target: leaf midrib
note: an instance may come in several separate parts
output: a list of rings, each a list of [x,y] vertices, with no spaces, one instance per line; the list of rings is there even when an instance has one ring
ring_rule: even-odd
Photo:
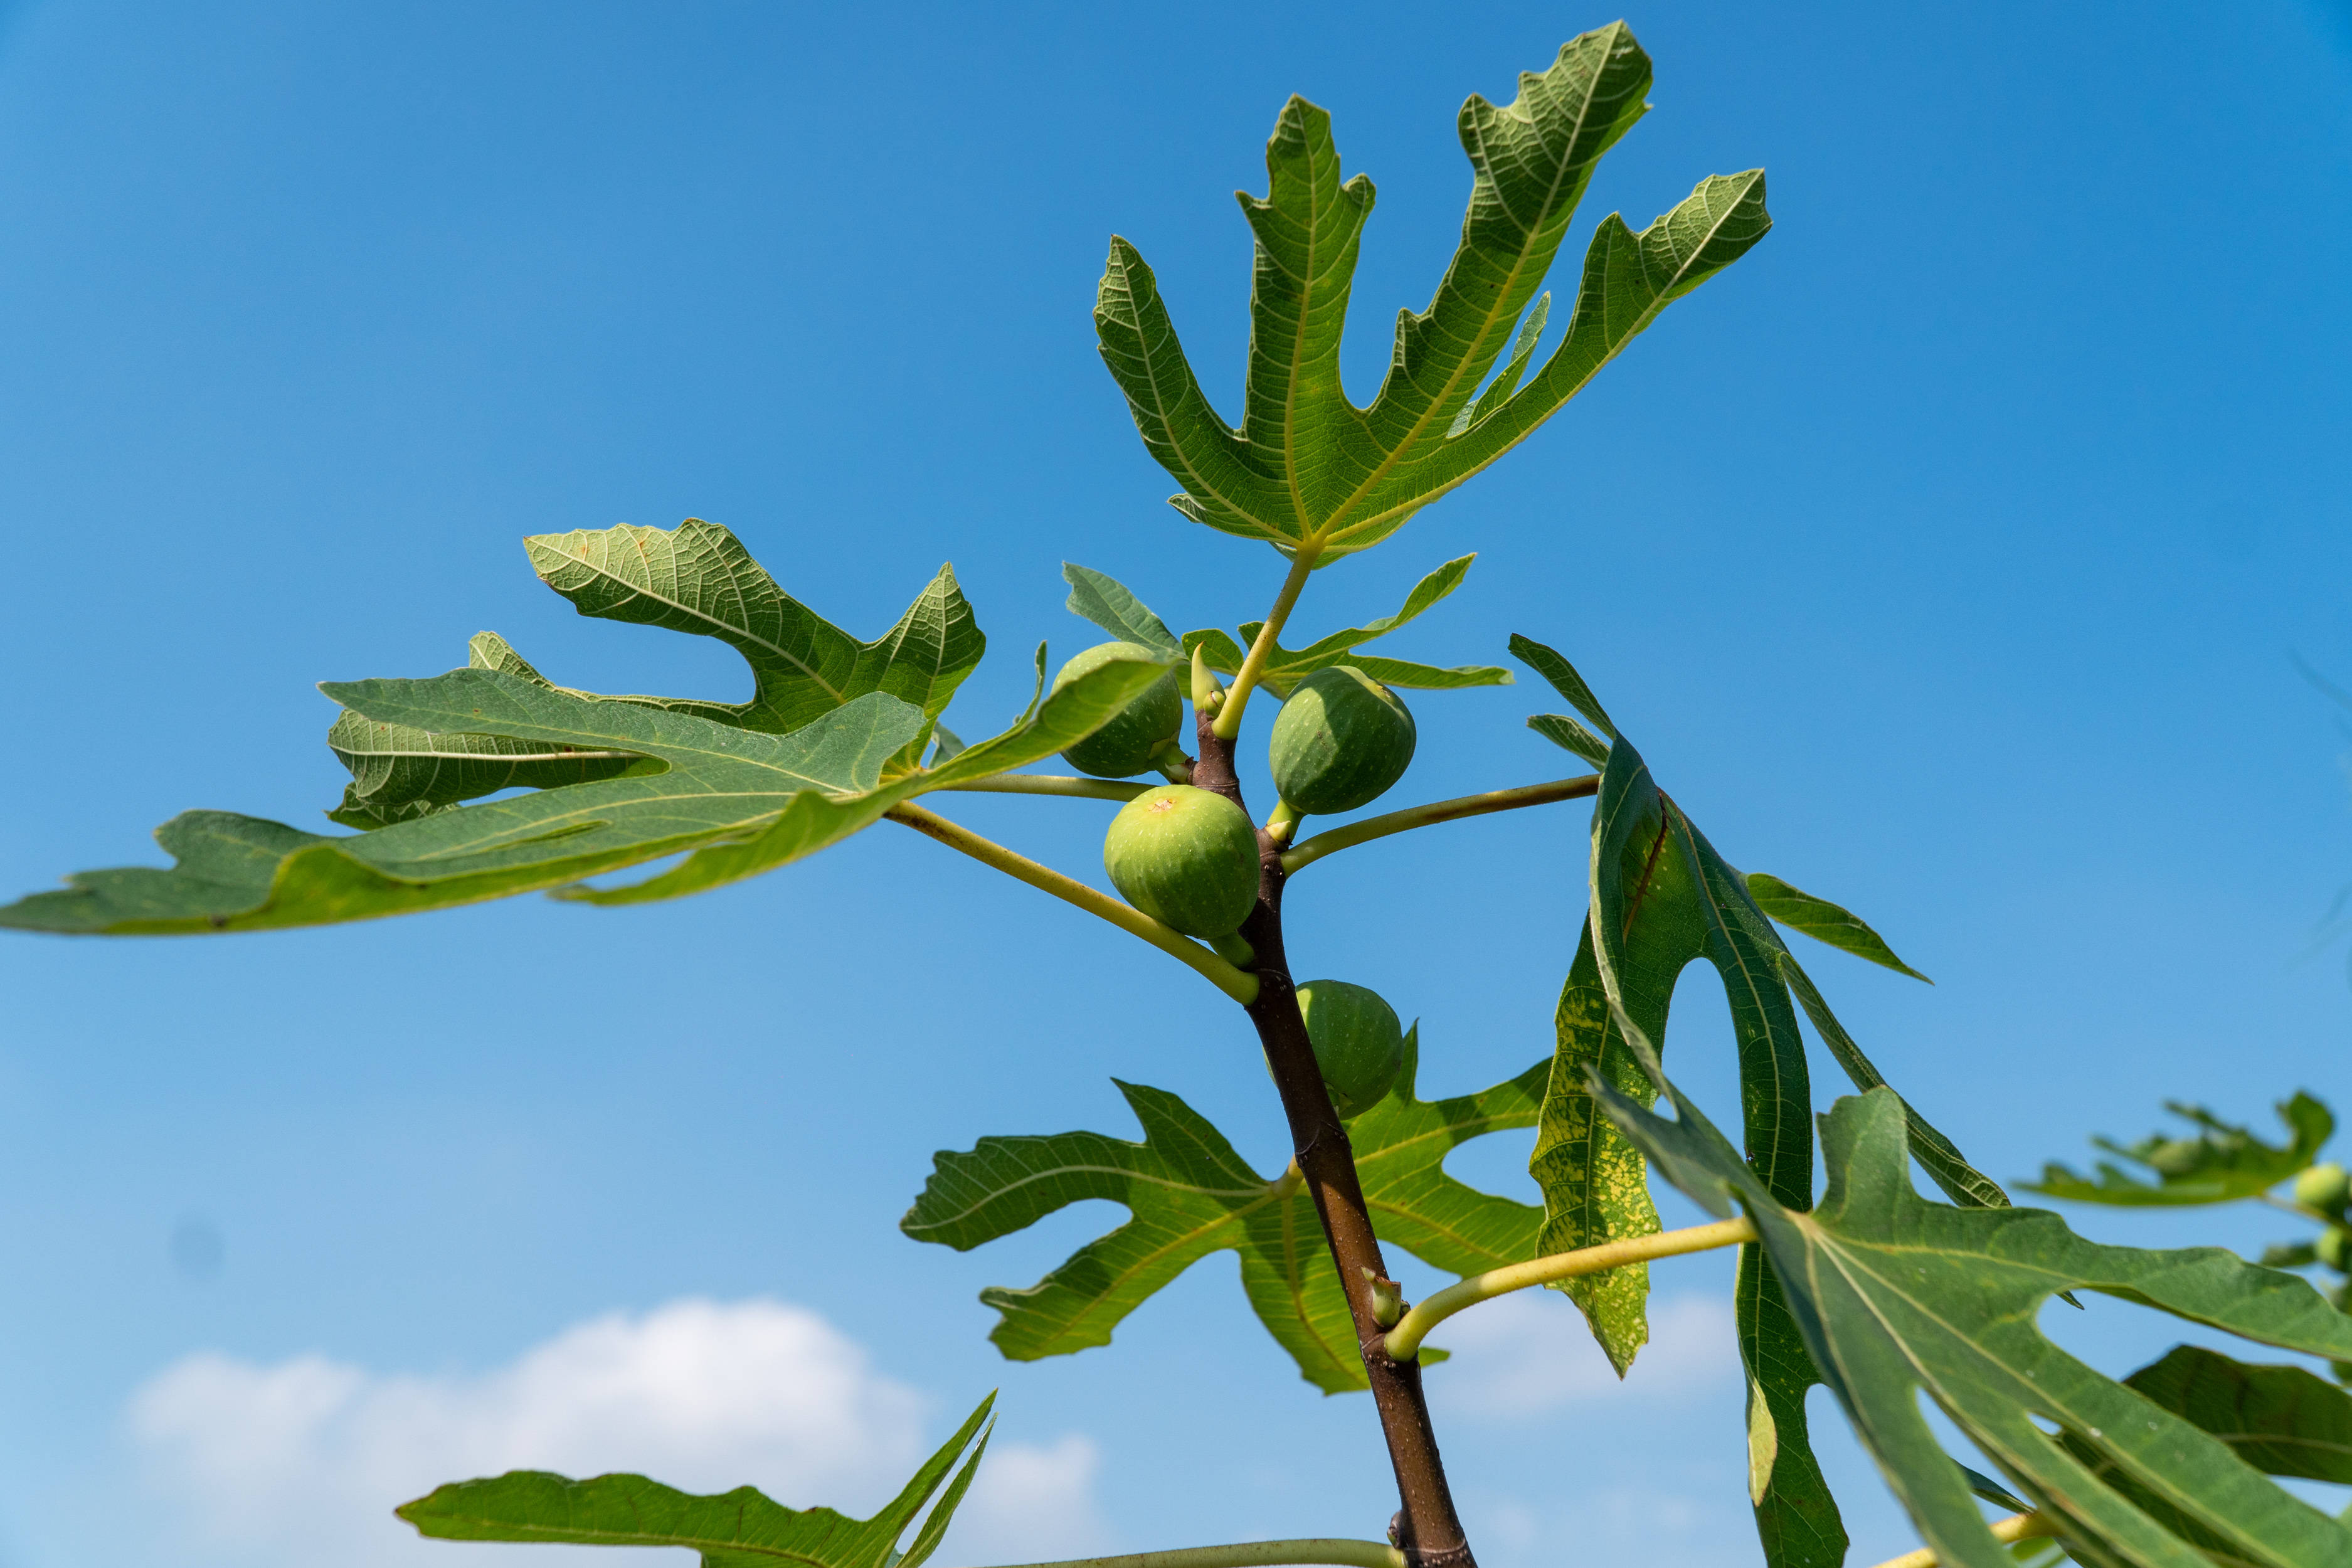
[[[1418,447],[1436,414],[1459,384],[1472,356],[1465,352],[1445,379],[1442,391],[1430,398],[1423,412],[1335,510],[1324,531],[1335,543],[1343,541],[1347,525],[1339,521],[1348,509],[1359,503],[1391,472],[1404,453]],[[1604,48],[1593,79],[1593,89],[1586,94],[1566,142],[1571,152],[1578,144],[1597,97],[1599,86],[1607,66],[1610,52]],[[1524,241],[1512,259],[1506,286],[1496,290],[1496,301],[1508,298],[1526,268],[1531,246]],[[1484,313],[1474,342],[1483,342],[1501,315],[1499,309],[1492,306]],[[1498,202],[1515,221],[1519,221],[1502,196],[1501,183],[1492,175],[1492,162],[1488,162],[1488,182]],[[1547,188],[1545,205],[1547,208],[1559,187],[1565,166],[1557,166]],[[1359,530],[1381,519],[1376,517],[1352,525]],[[1523,232],[1531,237],[1537,232],[1535,226],[1523,226]],[[1516,105],[1496,110],[1499,115],[1508,115]],[[1622,34],[1624,25],[1616,22],[1612,27]],[[1533,125],[1532,114],[1523,116]],[[1482,152],[1487,145],[1482,133]],[[1434,318],[1433,306],[1426,320]],[[1505,400],[1505,408],[1516,398]]]

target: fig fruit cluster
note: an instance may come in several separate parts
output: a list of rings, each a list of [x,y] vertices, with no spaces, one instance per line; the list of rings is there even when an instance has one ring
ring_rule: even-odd
[[[1368,987],[1325,978],[1298,985],[1297,997],[1318,1062],[1336,1111],[1344,1120],[1354,1118],[1386,1097],[1397,1079],[1404,1061],[1403,1032],[1397,1014],[1379,994]]]
[[[1104,842],[1104,866],[1113,884],[1129,904],[1180,931],[1213,942],[1233,936],[1254,908],[1261,878],[1257,831],[1243,810],[1223,795],[1192,785],[1169,784],[1150,788],[1125,805],[1113,819]]]
[[[1416,744],[1416,725],[1408,709],[1394,692],[1354,666],[1339,665],[1316,670],[1297,680],[1274,724],[1269,756],[1274,781],[1282,800],[1298,815],[1328,815],[1353,810],[1376,799],[1401,778],[1411,763]]]
[[[1066,763],[1082,773],[1115,780],[1151,771],[1160,752],[1176,745],[1182,717],[1182,697],[1173,668],[1097,729],[1060,753]],[[1086,649],[1066,661],[1054,679],[1053,691],[1115,659],[1153,660],[1165,657],[1156,650],[1131,642],[1115,641]]]

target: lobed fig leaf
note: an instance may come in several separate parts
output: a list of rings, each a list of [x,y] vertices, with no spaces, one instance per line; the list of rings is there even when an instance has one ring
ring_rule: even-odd
[[[1399,314],[1390,373],[1369,407],[1355,407],[1341,384],[1340,342],[1362,230],[1375,198],[1363,174],[1343,180],[1327,112],[1296,97],[1283,108],[1266,151],[1269,195],[1239,198],[1255,238],[1250,344],[1241,425],[1229,426],[1210,405],[1184,353],[1150,269],[1131,244],[1113,238],[1095,316],[1101,351],[1147,447],[1182,488],[1171,503],[1196,522],[1290,550],[1311,545],[1323,564],[1373,544],[1517,444],[1578,392],[1664,309],[1739,258],[1769,230],[1761,171],[1703,181],[1685,201],[1637,234],[1613,215],[1594,231],[1562,340],[1542,365],[1527,374],[1548,307],[1536,301],[1599,159],[1644,113],[1652,65],[1622,22],[1571,39],[1547,71],[1521,76],[1517,99],[1501,109],[1475,95],[1462,106],[1457,129],[1475,176],[1456,252],[1426,310]]]
[[[2292,1134],[2284,1144],[2266,1144],[2243,1126],[2222,1121],[2203,1107],[2168,1101],[2166,1108],[2192,1125],[2195,1133],[2185,1138],[2157,1133],[2128,1146],[2098,1137],[2094,1145],[2142,1168],[2156,1178],[2152,1183],[2109,1162],[2098,1163],[2095,1181],[2056,1163],[2045,1163],[2043,1175],[2028,1189],[2063,1200],[2125,1206],[2187,1206],[2235,1201],[2258,1195],[2311,1166],[2336,1127],[2331,1111],[2317,1099],[2301,1091],[2274,1109]]]
[[[1020,1231],[1073,1203],[1105,1198],[1130,1211],[1126,1224],[1087,1245],[1030,1289],[990,1288],[980,1298],[1002,1315],[990,1338],[1010,1360],[1034,1360],[1108,1343],[1118,1322],[1196,1263],[1224,1249],[1238,1253],[1241,1284],[1261,1322],[1298,1365],[1302,1377],[1329,1394],[1367,1387],[1354,1328],[1307,1191],[1294,1171],[1264,1177],[1183,1100],[1164,1090],[1121,1083],[1118,1088],[1145,1132],[1141,1143],[1092,1132],[983,1138],[972,1151],[938,1153],[932,1176],[900,1224],[907,1236],[965,1251]],[[1417,1096],[1417,1031],[1407,1031],[1402,1065],[1386,1097],[1350,1122],[1349,1133],[1370,1215],[1381,1238],[1451,1274],[1468,1275],[1535,1257],[1539,1210],[1470,1187],[1444,1172],[1452,1149],[1491,1132],[1532,1125],[1547,1070],[1544,1063],[1480,1092],[1429,1102]],[[1424,1346],[1423,1363],[1444,1359]]]
[[[1190,785],[1166,784],[1144,792],[1122,806],[1107,831],[1104,850],[1105,868],[1117,889],[1134,907],[1188,935],[1213,940],[1233,935],[1255,906],[1261,873],[1257,832],[1245,814],[1223,795]]]
[[[1649,1037],[1620,1014],[1630,1045],[1677,1112],[1669,1121],[1595,1079],[1609,1118],[1686,1194],[1717,1215],[1743,1209],[1757,1227],[1776,1288],[1786,1291],[1804,1352],[1940,1562],[1959,1568],[2013,1568],[1921,1410],[1930,1399],[2084,1560],[2148,1568],[2195,1568],[2209,1559],[2194,1546],[2210,1539],[2216,1559],[2262,1568],[2307,1568],[2343,1563],[2352,1547],[2339,1523],[2274,1485],[2217,1436],[2068,1355],[2040,1333],[2035,1316],[2055,1293],[2092,1289],[2270,1345],[2338,1358],[2352,1356],[2352,1323],[2299,1279],[2247,1264],[2218,1247],[2161,1252],[2096,1245],[2074,1235],[2055,1215],[2029,1209],[1945,1206],[1922,1199],[1911,1184],[1908,1118],[1900,1099],[1885,1088],[1839,1100],[1819,1122],[1829,1184],[1817,1209],[1783,1204],[1698,1110],[1665,1079]]]
[[[979,643],[946,574],[892,636],[847,661],[796,603],[774,614],[835,649],[824,694],[793,680],[770,686],[766,711],[789,701],[819,716],[782,735],[751,725],[748,713],[681,700],[604,698],[552,686],[496,638],[476,638],[474,667],[427,679],[329,684],[326,693],[382,733],[432,738],[488,737],[512,744],[467,755],[491,764],[572,769],[567,754],[624,763],[613,776],[558,784],[504,800],[442,806],[426,794],[398,804],[381,792],[363,803],[389,825],[351,837],[323,836],[226,812],[186,812],[156,832],[175,866],[98,870],[0,909],[0,927],[87,934],[195,933],[333,923],[447,907],[541,889],[606,904],[676,896],[752,876],[815,852],[870,825],[899,801],[1044,759],[1092,733],[1168,672],[1165,658],[1113,658],[1050,694],[1044,688],[1012,729],[918,768],[913,761],[934,725],[925,708],[891,694],[895,687],[942,706]],[[579,889],[580,880],[682,852],[691,852],[677,868],[631,888]],[[835,704],[829,695],[870,679],[877,688]],[[643,604],[598,599],[597,607],[635,615]],[[694,536],[714,551],[724,531],[704,527]]]
[[[983,1428],[995,1396],[991,1394],[888,1503],[868,1520],[852,1519],[824,1506],[800,1510],[782,1506],[748,1486],[714,1497],[688,1494],[637,1475],[612,1474],[580,1481],[541,1471],[516,1471],[496,1478],[448,1484],[394,1510],[426,1538],[459,1541],[687,1548],[699,1552],[702,1568],[920,1568],[937,1548],[973,1479],[993,1427]],[[898,1544],[919,1516],[923,1522],[902,1551]]]

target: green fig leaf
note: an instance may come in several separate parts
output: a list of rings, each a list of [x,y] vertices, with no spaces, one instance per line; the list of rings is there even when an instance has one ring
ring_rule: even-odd
[[[1557,714],[1531,715],[1526,721],[1528,728],[1586,762],[1596,769],[1606,766],[1608,744],[1571,717]]]
[[[797,1510],[777,1503],[748,1486],[722,1494],[697,1497],[635,1475],[614,1474],[580,1481],[541,1471],[515,1471],[498,1478],[447,1484],[394,1510],[424,1536],[441,1540],[685,1548],[698,1552],[706,1568],[920,1568],[940,1542],[985,1452],[990,1433],[982,1429],[995,1397],[991,1394],[887,1505],[869,1520],[852,1519],[824,1506]],[[902,1556],[897,1544],[936,1494],[939,1499]]]
[[[2227,1560],[2269,1568],[2342,1563],[2352,1545],[2338,1524],[2264,1478],[2217,1436],[2069,1356],[2040,1333],[2035,1313],[2060,1290],[2096,1290],[2268,1344],[2335,1358],[2352,1354],[2352,1324],[2300,1279],[2251,1266],[2217,1247],[2160,1252],[2088,1243],[2043,1210],[1950,1207],[1923,1200],[1910,1184],[1908,1118],[1898,1097],[1885,1088],[1840,1100],[1820,1122],[1828,1189],[1811,1213],[1780,1203],[1717,1129],[1663,1075],[1651,1040],[1621,1016],[1621,1026],[1677,1112],[1671,1122],[1596,1079],[1608,1115],[1666,1177],[1714,1214],[1746,1210],[1810,1358],[1940,1562],[1959,1568],[2013,1568],[1918,1407],[1923,1392],[1998,1468],[2011,1488],[2057,1521],[2061,1539],[2088,1543],[2101,1559],[2147,1568],[2203,1568],[2209,1560],[2140,1503],[2141,1497],[2220,1542]],[[2107,1483],[2078,1453],[2093,1454],[2132,1490]],[[2068,1436],[2053,1443],[2043,1421]]]
[[[1590,915],[1556,1013],[1556,1051],[1530,1166],[1547,1203],[1540,1251],[1554,1254],[1656,1230],[1642,1154],[1603,1112],[1595,1084],[1638,1104],[1650,1102],[1652,1083],[1621,1026],[1629,1016],[1645,1040],[1663,1038],[1674,987],[1686,964],[1704,957],[1724,984],[1739,1058],[1747,1150],[1754,1170],[1786,1207],[1804,1209],[1811,1194],[1810,1089],[1792,991],[1839,1062],[1866,1089],[1884,1081],[1795,963],[1748,885],[1653,781],[1643,762],[1566,660],[1542,645],[1516,637],[1512,647],[1614,738],[1605,749],[1593,816]],[[1744,1251],[1734,1302],[1749,1378],[1752,1498],[1768,1561],[1777,1568],[1835,1568],[1847,1546],[1838,1512],[1807,1442],[1803,1397],[1816,1378],[1785,1300],[1754,1248]],[[1564,1285],[1621,1374],[1647,1338],[1645,1268],[1630,1266]],[[1919,1157],[1958,1201],[2006,1205],[2000,1187],[1969,1164],[1946,1137],[1906,1108],[1908,1134]]]
[[[1582,677],[1564,657],[1549,647],[1515,633],[1508,641],[1511,653],[1538,672],[1604,735],[1612,739],[1618,734],[1615,726]]]
[[[882,691],[936,719],[984,653],[985,642],[949,567],[944,566],[889,632],[872,642],[861,642],[786,595],[727,528],[690,519],[673,531],[631,525],[528,538],[526,547],[537,574],[585,615],[713,637],[738,649],[753,673],[754,697],[743,704],[647,697],[621,699],[773,733],[789,733],[862,695]]]
[[[1355,653],[1356,647],[1411,622],[1457,588],[1475,556],[1470,554],[1448,563],[1421,579],[1397,614],[1326,636],[1301,650],[1284,649],[1277,642],[1264,668],[1260,680],[1278,697],[1286,698],[1298,680],[1314,670],[1339,664],[1353,665],[1387,686],[1418,689],[1452,689],[1513,683],[1509,671],[1492,667],[1438,667]],[[1255,643],[1263,623],[1242,625],[1239,642],[1214,629],[1188,633],[1183,640],[1187,657],[1198,646],[1209,668],[1229,675],[1239,672],[1246,647]]]
[[[868,692],[782,737],[711,721],[680,710],[586,698],[492,668],[460,669],[428,680],[381,680],[327,686],[327,694],[369,721],[438,734],[481,733],[575,750],[625,752],[650,761],[650,770],[441,811],[351,837],[327,837],[229,813],[186,813],[156,835],[179,863],[173,870],[137,868],[79,874],[65,891],[38,893],[0,910],[0,926],[76,933],[150,934],[277,928],[376,918],[548,889],[692,849],[683,865],[640,886],[580,893],[590,901],[625,902],[698,890],[781,866],[865,828],[902,800],[1047,757],[1097,727],[1167,669],[1165,662],[1111,660],[1038,703],[1012,731],[963,750],[929,770],[892,771],[929,726],[919,710],[883,692]]]
[[[1108,1343],[1118,1322],[1195,1263],[1221,1250],[1238,1252],[1243,1288],[1260,1320],[1314,1385],[1332,1394],[1367,1387],[1351,1318],[1325,1249],[1311,1199],[1293,1173],[1269,1179],[1257,1173],[1216,1130],[1176,1095],[1139,1085],[1118,1084],[1146,1136],[1140,1143],[1091,1132],[982,1139],[970,1152],[941,1152],[930,1179],[900,1224],[909,1237],[965,1251],[1018,1231],[1072,1203],[1099,1197],[1128,1207],[1129,1222],[1083,1247],[1037,1284],[1025,1289],[991,1288],[981,1298],[1002,1315],[990,1338],[1010,1360],[1032,1360]],[[1475,1094],[1432,1102],[1417,1098],[1417,1029],[1407,1034],[1405,1066],[1387,1097],[1348,1124],[1369,1211],[1379,1237],[1441,1269],[1465,1276],[1535,1256],[1538,1210],[1474,1189],[1443,1172],[1444,1155],[1471,1138],[1534,1122],[1544,1067]]]
[[[2202,1107],[2168,1101],[2166,1108],[2199,1130],[2190,1137],[2169,1137],[2158,1132],[2127,1147],[2101,1137],[2094,1144],[2154,1174],[2153,1183],[2107,1162],[2099,1162],[2095,1181],[2056,1163],[2045,1164],[2042,1178],[2027,1188],[2057,1199],[2124,1206],[2187,1206],[2235,1201],[2261,1194],[2311,1165],[2336,1128],[2332,1114],[2317,1099],[2301,1091],[2274,1109],[2292,1134],[2284,1145],[2264,1144],[2245,1127],[2221,1121]]]
[[[1182,488],[1171,502],[1194,521],[1287,550],[1312,546],[1321,564],[1375,543],[1515,446],[1580,389],[1665,308],[1744,254],[1769,228],[1761,172],[1711,179],[1638,235],[1612,215],[1594,233],[1564,339],[1540,368],[1526,374],[1549,308],[1535,302],[1599,159],[1643,114],[1652,66],[1627,29],[1619,23],[1571,40],[1547,71],[1521,76],[1517,98],[1501,109],[1475,95],[1462,108],[1457,129],[1475,176],[1459,246],[1427,310],[1400,314],[1391,370],[1370,406],[1360,410],[1348,400],[1339,372],[1340,343],[1360,238],[1375,194],[1364,175],[1343,180],[1327,112],[1295,97],[1283,109],[1267,148],[1268,195],[1240,197],[1255,239],[1250,348],[1240,427],[1228,426],[1206,400],[1149,268],[1131,244],[1113,239],[1095,313],[1101,352],[1148,448]]]
[[[1064,576],[1072,587],[1066,608],[1109,632],[1116,638],[1164,651],[1172,659],[1188,656],[1177,637],[1160,618],[1129,590],[1108,575],[1071,563],[1064,563]]]
[[[675,530],[625,526],[525,540],[535,570],[583,614],[712,636],[737,648],[755,676],[755,698],[739,704],[643,695],[610,696],[555,686],[494,633],[478,634],[469,646],[469,667],[501,671],[578,698],[650,707],[772,733],[791,732],[865,693],[885,691],[936,719],[986,647],[950,568],[944,567],[889,634],[864,644],[786,595],[728,529],[690,519]],[[331,819],[363,830],[408,820],[509,787],[543,787],[645,770],[622,754],[557,754],[499,736],[434,733],[368,721],[346,711],[330,731],[330,745],[355,776]]]
[[[2352,1395],[2301,1366],[2245,1363],[2209,1348],[2183,1344],[2124,1379],[2125,1385],[2229,1445],[2242,1460],[2265,1474],[2352,1486]],[[2087,1446],[2069,1438],[2078,1457],[2112,1475],[2120,1472]]]
[[[1748,892],[1764,912],[1781,924],[1836,948],[1906,975],[1932,984],[1928,977],[1899,960],[1886,942],[1863,921],[1840,906],[1799,889],[1780,879],[1762,873],[1748,873],[1747,879]]]

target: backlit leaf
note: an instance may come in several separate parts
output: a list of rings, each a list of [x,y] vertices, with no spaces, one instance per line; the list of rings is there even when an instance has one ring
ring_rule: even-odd
[[[1140,1143],[1091,1132],[984,1139],[970,1152],[946,1152],[900,1227],[910,1237],[966,1250],[1016,1232],[1074,1202],[1102,1198],[1128,1207],[1129,1222],[1083,1247],[1033,1288],[987,1289],[981,1299],[1003,1315],[991,1338],[1009,1359],[1031,1360],[1108,1343],[1118,1322],[1198,1261],[1223,1249],[1239,1254],[1242,1285],[1256,1314],[1309,1381],[1329,1394],[1367,1387],[1354,1331],[1309,1195],[1294,1174],[1259,1175],[1213,1126],[1172,1093],[1122,1082],[1118,1087],[1146,1133]],[[1379,1237],[1440,1269],[1465,1275],[1534,1257],[1538,1210],[1467,1186],[1443,1172],[1444,1155],[1473,1137],[1533,1123],[1543,1067],[1477,1093],[1430,1103],[1416,1097],[1417,1030],[1408,1035],[1406,1067],[1388,1096],[1347,1124],[1370,1214]]]
[[[463,669],[426,680],[381,680],[327,686],[328,694],[367,720],[436,733],[483,733],[572,749],[625,752],[652,760],[658,769],[437,812],[352,837],[328,837],[226,813],[184,813],[156,835],[180,863],[171,870],[137,868],[79,874],[65,891],[36,894],[0,910],[0,926],[71,932],[147,934],[274,928],[370,919],[557,887],[688,849],[700,850],[674,870],[639,887],[585,895],[607,902],[693,891],[783,865],[869,826],[896,803],[980,775],[1040,760],[1093,730],[1165,671],[1160,662],[1114,659],[1045,700],[1015,728],[926,771],[885,772],[927,728],[921,711],[885,693],[869,692],[787,735],[770,735],[674,710],[585,698],[491,668]]]
[[[755,696],[744,704],[644,696],[625,699],[770,732],[789,732],[865,694],[880,691],[915,707],[928,719],[937,718],[984,651],[985,642],[949,567],[944,567],[889,632],[872,642],[861,642],[784,593],[728,529],[690,519],[673,531],[631,525],[532,537],[524,542],[535,571],[584,615],[713,637],[736,648],[751,669]]]
[[[1454,689],[1475,686],[1511,684],[1510,672],[1495,667],[1437,667],[1356,653],[1360,646],[1401,627],[1454,592],[1465,576],[1475,556],[1463,556],[1423,576],[1396,614],[1328,635],[1296,651],[1276,645],[1263,668],[1261,682],[1285,699],[1297,680],[1313,670],[1340,664],[1352,665],[1388,686],[1421,689]],[[1255,622],[1241,626],[1238,642],[1215,629],[1189,633],[1183,640],[1187,657],[1197,645],[1210,668],[1230,675],[1239,671],[1246,647],[1254,643],[1263,626]]]
[[[1182,488],[1171,501],[1192,519],[1238,536],[1319,550],[1322,563],[1374,543],[1514,446],[1566,402],[1669,304],[1744,254],[1769,229],[1761,172],[1712,179],[1637,236],[1616,216],[1602,220],[1589,247],[1575,304],[1559,348],[1521,384],[1548,310],[1534,303],[1599,159],[1643,113],[1651,64],[1622,23],[1571,39],[1547,71],[1521,76],[1517,99],[1502,109],[1473,95],[1457,121],[1475,179],[1458,247],[1427,309],[1400,314],[1390,371],[1370,407],[1349,403],[1339,374],[1340,341],[1362,231],[1375,192],[1361,174],[1343,180],[1326,111],[1296,98],[1284,107],[1267,149],[1268,195],[1240,198],[1255,238],[1250,348],[1240,425],[1229,427],[1209,404],[1187,360],[1149,266],[1130,244],[1113,239],[1095,312],[1101,351],[1148,448]]]
[[[1071,587],[1066,608],[1109,632],[1113,637],[1161,650],[1172,659],[1184,656],[1181,645],[1162,621],[1129,590],[1108,575],[1074,563],[1064,563],[1064,576]]]
[[[1777,921],[1833,947],[1926,983],[1929,978],[1902,962],[1880,936],[1860,919],[1840,906],[1799,889],[1780,879],[1762,873],[1749,873],[1747,878],[1748,889],[1760,909]]]

